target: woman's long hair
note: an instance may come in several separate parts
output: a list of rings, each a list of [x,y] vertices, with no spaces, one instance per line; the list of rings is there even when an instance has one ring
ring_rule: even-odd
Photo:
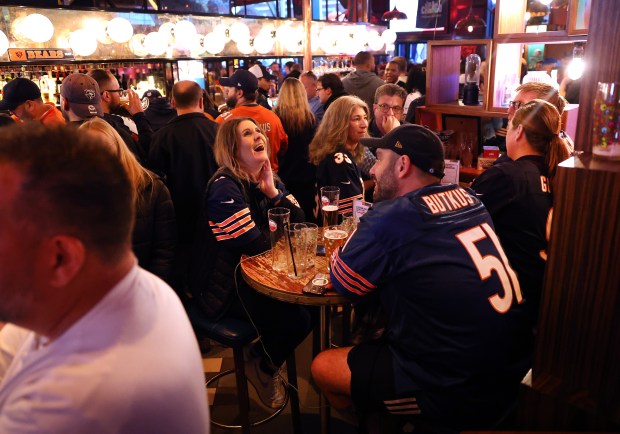
[[[225,168],[240,180],[250,182],[252,181],[250,174],[241,168],[237,156],[238,147],[237,138],[237,127],[244,121],[249,121],[260,128],[254,119],[247,117],[240,117],[230,119],[221,124],[218,129],[214,144],[214,156],[217,163],[220,168]],[[268,155],[270,154],[270,148],[268,140],[263,131],[265,138],[265,145]]]
[[[309,146],[309,154],[310,162],[318,166],[324,158],[342,148],[347,142],[351,115],[356,108],[361,107],[368,117],[369,111],[367,104],[362,100],[354,96],[341,96],[333,102],[325,113],[323,118],[314,138]],[[363,147],[360,143],[352,153],[352,155],[356,163],[361,162],[363,155]]]
[[[523,105],[516,111],[512,121],[513,129],[521,125],[528,143],[538,152],[543,153],[548,169],[548,176],[553,179],[558,164],[568,158],[571,154],[572,150],[567,140],[561,136],[561,117],[556,107],[552,104],[541,99],[535,99]]]
[[[127,173],[133,187],[134,197],[136,204],[141,204],[144,199],[147,186],[152,183],[155,175],[143,167],[129,149],[124,141],[115,129],[107,122],[100,117],[94,117],[80,125],[79,129],[100,134],[105,138],[105,142],[115,147],[119,160]]]
[[[303,85],[298,79],[288,78],[284,80],[280,91],[277,104],[273,111],[279,117],[287,133],[294,135],[300,135],[309,125],[314,126],[316,122],[315,117],[309,106],[306,93]]]

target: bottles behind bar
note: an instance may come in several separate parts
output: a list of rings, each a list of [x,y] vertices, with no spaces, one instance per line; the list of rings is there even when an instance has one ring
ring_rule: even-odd
[[[86,73],[94,69],[102,69],[109,70],[118,80],[121,88],[126,89],[130,87],[136,91],[140,97],[149,89],[156,89],[165,97],[171,89],[172,81],[166,79],[166,71],[172,71],[172,64],[167,62],[157,63],[99,63],[52,65],[4,65],[0,66],[0,100],[3,96],[3,86],[12,79],[19,77],[27,78],[36,83],[41,90],[43,101],[59,105],[60,101],[60,89],[63,79],[72,73]]]

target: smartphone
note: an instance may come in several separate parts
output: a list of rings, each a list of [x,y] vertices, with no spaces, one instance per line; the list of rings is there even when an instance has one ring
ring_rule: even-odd
[[[302,293],[312,295],[324,295],[327,290],[327,285],[329,282],[328,275],[321,273],[317,273],[308,283],[302,290]]]

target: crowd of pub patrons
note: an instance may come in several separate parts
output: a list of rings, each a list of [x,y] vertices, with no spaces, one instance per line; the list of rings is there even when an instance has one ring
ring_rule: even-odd
[[[246,374],[266,407],[282,406],[286,384],[280,370],[288,355],[309,335],[317,316],[309,307],[278,301],[257,293],[240,279],[238,265],[242,255],[255,255],[270,250],[268,211],[276,207],[289,209],[291,222],[322,222],[317,192],[324,186],[340,187],[339,214],[351,211],[354,199],[374,203],[345,244],[330,257],[332,289],[352,299],[354,316],[354,346],[324,350],[311,361],[312,378],[334,407],[357,418],[359,432],[397,432],[409,422],[422,432],[505,427],[515,406],[519,384],[530,367],[545,265],[555,166],[571,153],[571,141],[559,130],[564,101],[553,87],[538,83],[522,84],[509,108],[505,153],[469,187],[441,183],[444,173],[444,146],[435,133],[412,122],[416,107],[424,104],[426,68],[395,57],[379,78],[371,55],[361,51],[354,59],[355,70],[344,77],[300,71],[298,65],[256,64],[219,79],[227,105],[219,110],[198,84],[187,80],[175,83],[169,100],[153,89],[141,96],[123,89],[111,71],[99,70],[67,76],[60,89],[60,107],[44,102],[35,83],[21,77],[3,87],[0,154],[0,322],[0,432],[209,433],[209,421],[199,349],[189,318],[202,315],[214,322],[227,318],[251,319],[260,336],[246,354]]]

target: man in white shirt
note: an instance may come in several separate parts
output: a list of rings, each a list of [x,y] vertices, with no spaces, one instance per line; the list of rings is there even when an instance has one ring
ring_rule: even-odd
[[[131,184],[119,160],[112,150],[95,138],[70,128],[47,129],[37,126],[18,126],[5,129],[0,147],[0,320],[9,323],[0,332],[0,433],[27,433],[192,433],[209,433],[209,419],[200,355],[194,335],[182,305],[172,290],[160,279],[138,267],[131,249],[131,235],[135,211]]]

